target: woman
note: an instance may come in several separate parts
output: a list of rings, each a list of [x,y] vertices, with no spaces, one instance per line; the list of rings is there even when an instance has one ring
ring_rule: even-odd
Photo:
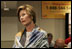
[[[46,32],[43,30],[39,28],[41,27],[39,27],[35,24],[36,22],[36,16],[32,6],[30,5],[24,5],[19,7],[17,12],[19,21],[25,26],[25,29],[24,30],[19,32],[20,33],[17,33],[15,37],[15,41],[13,47],[14,48],[48,48],[48,43],[46,39],[47,37],[46,36]]]

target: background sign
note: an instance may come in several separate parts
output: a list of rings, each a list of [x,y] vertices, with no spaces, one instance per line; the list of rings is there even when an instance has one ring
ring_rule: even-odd
[[[71,13],[71,1],[42,1],[42,18],[65,18],[65,13]]]

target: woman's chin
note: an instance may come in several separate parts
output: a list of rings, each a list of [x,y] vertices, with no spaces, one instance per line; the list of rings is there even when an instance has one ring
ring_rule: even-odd
[[[22,23],[22,25],[26,26],[26,23]]]

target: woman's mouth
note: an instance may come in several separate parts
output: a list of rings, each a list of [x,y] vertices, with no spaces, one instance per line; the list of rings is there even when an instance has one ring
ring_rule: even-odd
[[[26,21],[21,21],[22,23]]]

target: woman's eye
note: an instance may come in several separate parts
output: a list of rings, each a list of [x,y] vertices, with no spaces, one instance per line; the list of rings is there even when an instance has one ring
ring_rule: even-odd
[[[23,17],[25,14],[22,14]]]

